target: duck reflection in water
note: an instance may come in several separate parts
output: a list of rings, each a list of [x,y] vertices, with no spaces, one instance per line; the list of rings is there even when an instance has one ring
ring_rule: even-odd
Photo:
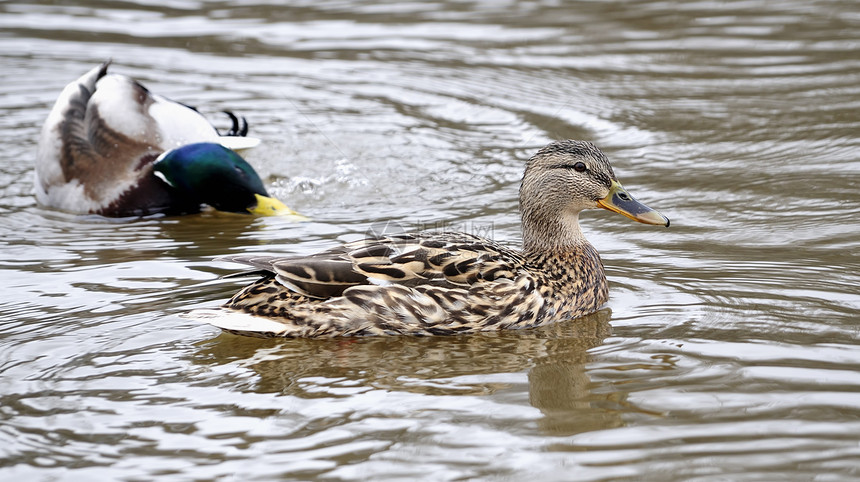
[[[331,340],[305,339],[285,341],[276,339],[263,340],[226,334],[205,342],[196,361],[210,365],[235,365],[253,371],[254,377],[228,381],[242,391],[256,393],[276,393],[306,399],[345,399],[344,389],[359,393],[374,390],[388,392],[385,396],[395,411],[401,393],[451,397],[486,397],[501,404],[520,404],[522,399],[511,399],[510,393],[523,391],[519,381],[499,381],[499,374],[506,380],[527,380],[528,403],[543,413],[536,423],[539,431],[553,435],[567,435],[623,425],[618,411],[607,407],[616,406],[619,401],[615,393],[593,394],[585,365],[589,357],[587,350],[599,346],[610,333],[610,309],[604,309],[582,318],[526,331],[481,333],[454,337],[366,337]],[[486,414],[473,414],[478,418]]]

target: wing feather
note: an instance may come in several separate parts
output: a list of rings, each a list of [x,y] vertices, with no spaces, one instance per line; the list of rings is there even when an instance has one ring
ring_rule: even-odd
[[[257,256],[244,255],[223,257],[218,259],[249,265],[256,269],[273,273],[280,284],[300,294],[317,299],[326,299],[343,295],[347,289],[360,286],[375,289],[393,284],[415,287],[422,286],[452,286],[467,287],[483,280],[506,282],[512,281],[524,263],[520,255],[487,239],[462,233],[424,233],[420,234],[406,234],[361,240],[309,256],[295,257]]]

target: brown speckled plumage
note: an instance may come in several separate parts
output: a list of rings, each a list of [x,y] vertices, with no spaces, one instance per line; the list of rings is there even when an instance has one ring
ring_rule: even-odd
[[[608,299],[608,288],[600,256],[582,235],[577,221],[580,210],[598,207],[598,202],[611,196],[617,180],[603,152],[588,142],[560,141],[543,148],[528,161],[520,191],[524,247],[522,251],[506,248],[495,241],[463,233],[429,232],[377,237],[350,243],[311,256],[290,258],[267,256],[233,256],[224,259],[251,266],[264,276],[238,293],[219,310],[197,310],[190,315],[234,333],[254,336],[317,337],[381,335],[444,335],[491,330],[526,328],[593,313]]]

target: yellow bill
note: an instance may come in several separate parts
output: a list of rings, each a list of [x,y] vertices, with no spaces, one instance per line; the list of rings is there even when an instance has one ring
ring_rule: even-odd
[[[259,194],[254,194],[258,204],[252,208],[248,208],[248,211],[254,214],[264,216],[287,216],[295,218],[296,221],[306,221],[310,219],[298,213],[285,205],[284,203],[277,199],[271,197],[263,196]]]

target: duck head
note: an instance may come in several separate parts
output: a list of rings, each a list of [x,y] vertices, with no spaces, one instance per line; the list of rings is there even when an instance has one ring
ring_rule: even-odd
[[[594,145],[588,142],[566,140],[552,143],[538,151],[528,162],[520,190],[520,207],[523,220],[524,247],[526,251],[539,251],[581,244],[585,241],[578,224],[579,213],[584,209],[602,208],[615,212],[642,223],[669,226],[668,218],[637,200],[627,192],[617,179],[605,154]]]
[[[219,211],[265,215],[286,215],[301,216],[281,202],[268,194],[258,174],[244,159],[233,151],[218,144],[205,142],[185,145],[165,152],[153,164],[154,174],[188,199],[202,204],[206,204]]]

